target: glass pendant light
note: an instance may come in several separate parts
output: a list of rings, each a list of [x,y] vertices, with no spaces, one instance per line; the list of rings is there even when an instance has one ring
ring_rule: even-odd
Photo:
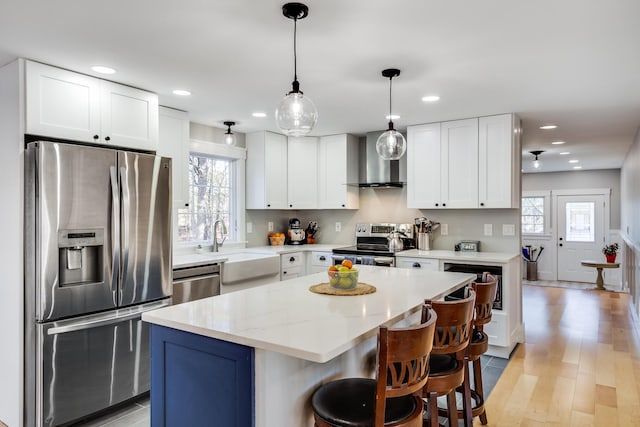
[[[292,83],[292,91],[288,93],[280,103],[276,109],[276,123],[279,129],[285,134],[289,136],[302,136],[308,134],[316,125],[318,118],[318,112],[313,102],[300,91],[300,86],[297,77],[297,61],[296,42],[297,20],[305,18],[308,14],[308,7],[300,3],[288,3],[282,6],[283,15],[288,18],[294,20],[294,80]]]
[[[532,164],[533,168],[535,169],[539,169],[542,165],[538,158],[539,155],[545,151],[543,150],[533,150],[535,151],[530,151],[531,154],[535,156],[535,158]]]
[[[227,130],[224,135],[224,142],[228,145],[232,146],[235,145],[235,136],[231,131],[231,126],[234,126],[236,123],[232,121],[224,121],[223,123],[226,127],[227,125]]]
[[[382,76],[388,78],[390,82],[389,97],[389,117],[388,130],[381,134],[377,140],[376,145],[376,149],[379,156],[384,160],[398,160],[406,153],[406,141],[403,135],[395,129],[392,119],[392,104],[391,100],[392,88],[392,78],[400,75],[400,69],[386,69],[382,71]]]

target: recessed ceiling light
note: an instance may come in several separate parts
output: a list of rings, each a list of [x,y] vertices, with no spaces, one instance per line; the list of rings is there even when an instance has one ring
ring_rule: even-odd
[[[422,97],[422,101],[425,102],[435,102],[439,100],[441,98],[437,95],[430,95]]]
[[[550,144],[554,145],[560,145],[565,144],[565,141],[555,141]]]
[[[573,160],[569,160],[569,163],[579,163],[579,160],[575,159],[571,159]]]
[[[545,126],[540,126],[540,129],[545,130],[556,129],[557,127],[557,125],[543,125]]]
[[[561,152],[558,154],[563,155],[568,155],[571,153],[566,151],[565,152]]]
[[[578,170],[578,169],[582,169],[582,166],[574,166],[573,169]]]
[[[116,70],[110,67],[104,66],[92,66],[91,69],[95,72],[102,74],[113,74],[117,71]]]
[[[191,92],[187,90],[180,89],[176,89],[171,92],[175,95],[182,96],[190,96],[191,94]]]
[[[267,116],[267,114],[263,112],[256,112],[252,113],[252,117],[263,118]]]
[[[398,115],[388,115],[384,117],[388,120],[395,120],[400,119],[400,116]]]

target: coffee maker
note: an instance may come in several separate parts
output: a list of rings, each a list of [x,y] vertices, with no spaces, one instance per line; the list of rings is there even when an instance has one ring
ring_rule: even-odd
[[[287,239],[286,244],[297,245],[304,244],[306,239],[306,235],[305,231],[301,228],[299,219],[295,218],[291,218],[289,221],[289,227],[287,231]]]

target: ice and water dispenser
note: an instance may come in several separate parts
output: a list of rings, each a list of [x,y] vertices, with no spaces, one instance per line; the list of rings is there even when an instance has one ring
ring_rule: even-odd
[[[104,282],[103,271],[104,229],[91,229],[79,230],[59,230],[58,235],[59,265],[59,280],[60,286],[67,286],[98,283]]]

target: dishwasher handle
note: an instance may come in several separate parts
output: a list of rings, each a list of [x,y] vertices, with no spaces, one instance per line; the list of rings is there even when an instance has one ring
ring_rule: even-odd
[[[197,278],[205,276],[211,276],[220,273],[220,264],[209,264],[207,265],[197,266],[174,269],[173,272],[173,280],[180,279],[191,278],[189,279]]]
[[[173,284],[177,284],[194,281],[195,280],[204,280],[212,278],[219,278],[220,274],[216,273],[215,274],[205,275],[191,276],[187,276],[183,278],[176,279],[174,275],[174,277]]]

